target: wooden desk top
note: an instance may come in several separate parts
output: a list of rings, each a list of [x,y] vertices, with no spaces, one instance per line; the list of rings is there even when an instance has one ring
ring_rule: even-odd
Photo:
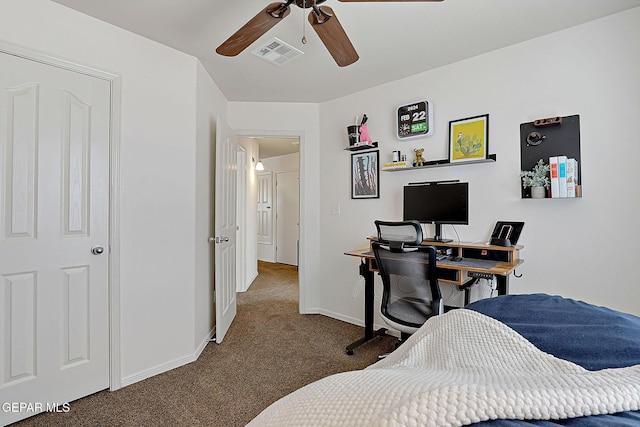
[[[462,261],[454,262],[447,258],[437,261],[437,267],[461,271],[474,271],[506,276],[512,272],[520,265],[524,263],[524,259],[514,259],[513,262],[498,262],[496,266],[494,261],[479,259],[468,259],[473,261],[473,265],[466,265],[464,257]],[[376,258],[370,248],[363,248],[344,252],[345,255],[357,257],[367,260],[372,260]],[[498,250],[517,250],[523,246],[508,247],[504,247],[482,244],[469,244],[473,246],[464,245],[465,248],[476,248]],[[482,267],[483,262],[487,263],[487,267]],[[452,247],[460,247],[460,244],[456,244]],[[438,242],[438,246],[442,245]]]
[[[450,242],[445,242],[423,241],[423,245],[431,246],[444,247],[456,248],[475,249],[479,249],[501,251],[510,252],[519,251],[525,247],[522,245],[517,245],[509,247],[505,246],[492,245],[488,243],[482,242],[458,242],[454,241]],[[377,240],[377,236],[372,236],[367,238],[368,240],[373,241]]]

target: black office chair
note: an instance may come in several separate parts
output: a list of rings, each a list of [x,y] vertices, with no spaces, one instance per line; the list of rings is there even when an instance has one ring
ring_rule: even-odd
[[[422,231],[419,221],[388,222],[375,220],[375,224],[378,232],[378,240],[371,243],[383,285],[383,293],[381,307],[382,318],[388,325],[401,332],[400,344],[425,323],[428,318],[444,313],[444,305],[437,278],[436,267],[436,248],[432,246],[422,246]]]

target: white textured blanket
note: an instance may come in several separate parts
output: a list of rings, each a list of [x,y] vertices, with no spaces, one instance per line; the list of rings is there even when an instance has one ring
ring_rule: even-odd
[[[472,310],[455,310],[446,314],[432,318],[397,350],[386,358],[364,370],[337,374],[312,383],[277,401],[252,421],[249,426],[272,426],[276,427],[299,426],[459,426],[491,419],[559,419],[640,409],[640,366],[591,372],[579,366],[542,352],[520,335],[500,322]]]

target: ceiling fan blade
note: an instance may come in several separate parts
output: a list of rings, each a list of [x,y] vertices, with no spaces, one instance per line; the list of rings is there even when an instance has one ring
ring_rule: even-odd
[[[345,2],[439,2],[444,0],[340,0],[338,1]]]
[[[217,53],[224,56],[236,56],[259,38],[289,14],[290,10],[287,3],[271,3],[231,36],[216,49]]]
[[[315,7],[313,11],[309,14],[308,20],[337,64],[341,67],[350,65],[357,61],[359,57],[355,49],[333,11],[329,6]]]

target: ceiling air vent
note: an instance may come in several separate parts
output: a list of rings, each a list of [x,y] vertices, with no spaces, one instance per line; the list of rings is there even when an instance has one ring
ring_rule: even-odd
[[[277,38],[272,38],[264,45],[252,51],[252,54],[266,61],[276,65],[281,66],[290,61],[303,54],[303,52]]]

